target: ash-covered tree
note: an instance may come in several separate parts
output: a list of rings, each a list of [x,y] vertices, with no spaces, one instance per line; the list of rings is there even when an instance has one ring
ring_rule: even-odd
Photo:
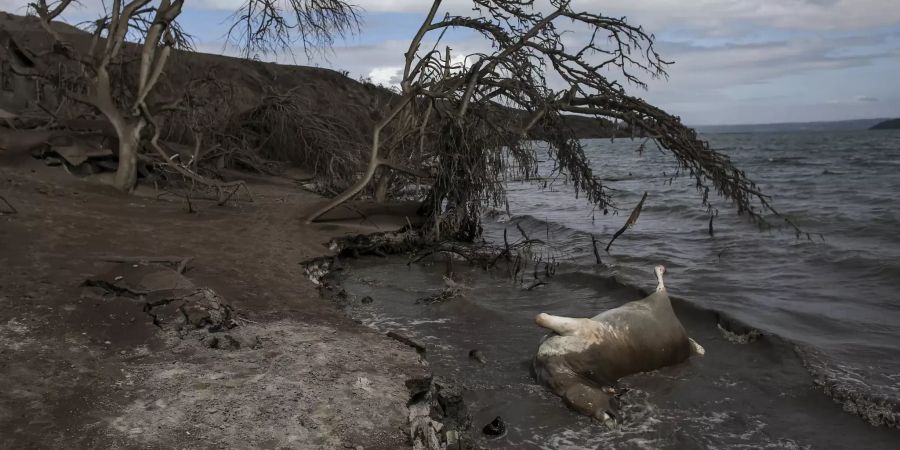
[[[70,97],[99,111],[111,123],[118,139],[117,157],[118,163],[114,184],[119,190],[130,191],[136,186],[139,154],[147,144],[171,164],[158,142],[160,132],[156,114],[178,108],[182,98],[154,99],[157,88],[166,70],[169,57],[174,49],[190,49],[190,37],[177,22],[184,5],[184,0],[130,0],[95,1],[104,13],[89,25],[91,40],[89,50],[79,49],[54,27],[52,22],[64,14],[76,2],[72,0],[38,0],[29,4],[29,11],[38,17],[43,28],[53,38],[55,52],[81,65],[81,82],[86,86],[86,92],[66,92]],[[248,56],[261,50],[286,48],[297,43],[307,50],[332,44],[335,38],[358,28],[358,17],[356,8],[341,0],[249,0],[235,14],[231,37],[246,50]],[[203,183],[215,183],[190,171],[187,167],[177,166],[178,172]],[[300,36],[299,42],[288,40],[289,36]],[[135,78],[122,80],[122,75]]]
[[[399,99],[374,130],[369,166],[360,180],[307,219],[311,222],[360,193],[377,178],[376,193],[383,192],[396,174],[408,174],[428,183],[422,209],[429,219],[431,237],[471,240],[479,235],[482,208],[487,205],[501,206],[505,200],[505,178],[535,179],[538,156],[534,140],[544,141],[557,172],[565,174],[576,192],[601,209],[614,206],[608,190],[594,174],[579,140],[566,123],[567,113],[614,121],[624,128],[651,138],[675,156],[683,171],[693,177],[707,207],[711,190],[732,201],[738,211],[763,224],[765,212],[773,212],[767,198],[726,156],[714,150],[674,116],[626,92],[625,85],[646,88],[645,78],[665,77],[668,63],[655,51],[653,35],[623,19],[575,9],[568,0],[473,0],[470,15],[441,14],[441,0],[435,0],[405,54]],[[441,44],[448,30],[465,30],[480,37],[484,51],[455,55]]]
[[[128,191],[134,188],[137,178],[138,157],[144,130],[148,123],[147,116],[173,106],[169,105],[148,105],[148,99],[160,80],[173,48],[188,46],[188,39],[175,22],[183,7],[183,0],[168,1],[135,0],[125,3],[114,0],[108,12],[93,22],[90,48],[83,54],[57,32],[52,23],[75,2],[71,0],[52,2],[41,0],[28,5],[40,20],[41,26],[55,39],[55,48],[63,55],[80,63],[87,90],[83,93],[68,93],[75,100],[94,107],[110,122],[118,138],[118,164],[114,184],[118,189]],[[129,38],[140,42],[139,65],[134,83],[128,83],[130,98],[126,100],[115,95],[112,71],[123,63]]]

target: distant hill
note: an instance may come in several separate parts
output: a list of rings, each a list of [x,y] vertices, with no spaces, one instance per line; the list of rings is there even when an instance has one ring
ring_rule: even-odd
[[[870,130],[887,130],[900,129],[900,118],[897,119],[887,120],[879,123],[871,127]]]
[[[778,123],[764,124],[732,125],[708,125],[694,126],[701,133],[713,134],[730,133],[767,133],[790,132],[815,132],[838,131],[855,131],[868,130],[880,122],[884,122],[885,118],[879,118],[875,119],[866,119],[839,121],[817,122]]]
[[[352,123],[360,141],[367,142],[374,126],[384,112],[385,105],[398,98],[397,94],[383,87],[349,78],[346,73],[323,68],[295,65],[283,65],[205,53],[175,51],[166,69],[166,76],[173,85],[185,85],[194,79],[213,76],[232,89],[231,107],[240,112],[256,106],[259,99],[269,91],[280,92],[294,91],[302,94],[319,111],[330,117],[338,117]],[[51,52],[52,42],[35,17],[21,16],[0,11],[0,30],[8,31],[17,41],[32,53]],[[631,135],[627,130],[619,130],[611,121],[577,115],[565,115],[563,119],[576,137],[584,139]],[[70,25],[54,22],[54,28],[79,49],[84,51],[90,46],[90,34]],[[539,137],[543,132],[538,128],[532,132]]]

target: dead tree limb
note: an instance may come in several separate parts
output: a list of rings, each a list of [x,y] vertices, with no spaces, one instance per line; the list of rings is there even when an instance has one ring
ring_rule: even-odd
[[[199,184],[216,189],[218,201],[220,205],[234,194],[238,189],[243,188],[246,190],[251,202],[253,201],[252,194],[244,181],[240,180],[226,182],[220,181],[205,177],[190,170],[190,169],[175,162],[159,144],[160,128],[158,124],[151,114],[146,105],[143,104],[139,106],[145,121],[152,126],[153,132],[152,136],[149,141],[151,148],[159,155],[161,162],[173,169],[181,175]],[[230,193],[226,198],[224,194],[230,191]]]
[[[6,206],[8,210],[6,211],[0,210],[0,214],[16,214],[18,213],[17,209],[2,196],[0,196],[0,198]]]
[[[602,263],[600,255],[598,250],[596,237],[592,234],[591,233],[592,247],[593,251],[597,265],[602,265]]]
[[[183,274],[186,270],[188,265],[193,259],[192,257],[186,257],[181,260],[178,265],[176,269],[176,270],[179,274]]]
[[[185,197],[187,208],[187,213],[189,214],[193,214],[196,212],[193,207],[191,200],[191,195],[190,197],[191,192],[187,192],[185,193]]]
[[[519,223],[516,223],[516,227],[517,229],[520,233],[525,241],[530,241],[530,239],[524,230]]]
[[[636,224],[641,212],[644,202],[649,194],[646,191],[642,197],[640,201],[634,209],[625,224],[615,233],[607,246],[605,250],[608,254],[610,248],[614,241],[628,229]]]
[[[381,158],[379,151],[381,147],[381,134],[384,128],[399,115],[414,97],[411,93],[401,98],[399,104],[394,107],[385,118],[377,124],[374,130],[372,146],[369,163],[365,172],[361,178],[355,184],[320,208],[310,215],[306,222],[308,224],[315,222],[323,215],[345,202],[351,199],[364,189],[372,180],[379,166],[388,164],[390,163]]]

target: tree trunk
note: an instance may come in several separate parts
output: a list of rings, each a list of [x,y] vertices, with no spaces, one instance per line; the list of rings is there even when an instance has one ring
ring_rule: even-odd
[[[393,173],[391,169],[385,168],[382,171],[382,176],[380,177],[375,189],[375,199],[377,203],[383,203],[386,201],[387,197],[391,184],[393,180]]]
[[[144,120],[140,120],[120,127],[116,127],[119,140],[118,165],[114,181],[114,186],[121,191],[130,192],[134,189],[137,181],[137,171],[138,153],[140,146],[140,135],[144,125]]]

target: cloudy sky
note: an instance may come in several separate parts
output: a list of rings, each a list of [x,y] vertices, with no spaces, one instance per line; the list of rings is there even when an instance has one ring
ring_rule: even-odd
[[[676,61],[669,69],[669,79],[652,81],[647,92],[634,88],[631,92],[661,106],[693,125],[708,124],[788,122],[900,116],[900,0],[574,0],[575,8],[625,17],[656,35],[660,52],[665,59]],[[349,0],[363,8],[363,32],[338,43],[332,53],[309,60],[300,50],[292,57],[281,55],[280,60],[347,70],[356,78],[365,77],[386,84],[394,80],[407,44],[432,3],[427,0]],[[185,28],[196,34],[198,47],[207,52],[234,53],[223,44],[229,16],[243,0],[190,0],[181,20]],[[478,47],[470,35],[453,36],[447,43],[459,51]],[[446,10],[466,13],[470,2],[463,0],[444,0]],[[3,9],[14,12],[21,7],[21,1],[0,0]],[[83,10],[66,18],[72,23],[91,11]]]

